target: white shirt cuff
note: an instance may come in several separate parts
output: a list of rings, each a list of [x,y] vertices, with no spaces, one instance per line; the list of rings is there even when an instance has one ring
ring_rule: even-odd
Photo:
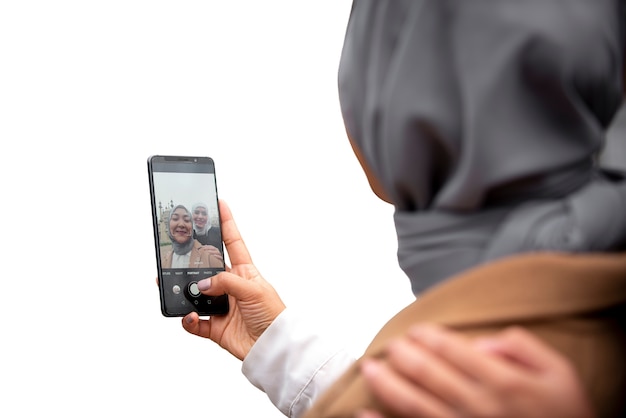
[[[254,386],[265,392],[276,407],[286,416],[297,418],[304,414],[317,398],[321,394],[354,362],[355,358],[347,353],[345,349],[334,346],[314,332],[312,326],[286,309],[274,321],[259,338],[243,361],[242,372]]]

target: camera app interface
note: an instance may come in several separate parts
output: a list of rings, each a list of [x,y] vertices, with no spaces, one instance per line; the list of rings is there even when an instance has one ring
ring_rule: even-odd
[[[162,278],[166,297],[176,304],[199,303],[211,303],[212,298],[203,298],[196,286],[198,281],[224,270],[224,260],[215,182],[215,175],[211,164],[187,163],[153,163],[154,209],[156,213],[155,224],[158,237],[158,251]]]

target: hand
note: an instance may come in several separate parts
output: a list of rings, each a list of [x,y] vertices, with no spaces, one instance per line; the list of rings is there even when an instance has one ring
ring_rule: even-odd
[[[424,325],[413,328],[403,337],[394,341],[388,346],[386,363],[380,360],[363,361],[362,370],[367,385],[376,399],[391,412],[400,417],[485,417],[530,418],[535,417],[566,418],[589,418],[594,417],[590,403],[573,368],[567,360],[528,332],[519,328],[510,328],[493,337],[480,339],[472,341],[454,332],[436,326]],[[358,413],[357,418],[378,418],[383,416],[380,412],[368,410]]]
[[[224,243],[232,265],[224,272],[198,282],[198,286],[203,294],[217,296],[225,293],[229,295],[230,311],[226,316],[213,316],[209,319],[200,319],[197,313],[193,312],[184,317],[182,321],[183,328],[192,334],[211,339],[242,361],[258,338],[273,321],[286,307],[272,286],[264,280],[252,262],[250,255],[238,230],[230,210],[224,201],[219,201]]]
[[[210,245],[204,245],[199,248],[200,253],[201,252],[207,252],[211,255],[220,260],[223,261],[223,256],[219,249],[217,247]]]

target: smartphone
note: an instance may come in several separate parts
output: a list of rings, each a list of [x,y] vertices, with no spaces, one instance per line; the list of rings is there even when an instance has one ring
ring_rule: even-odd
[[[153,155],[148,158],[148,171],[161,311],[165,317],[181,317],[195,310],[200,316],[223,315],[229,312],[228,295],[204,296],[198,289],[198,281],[224,271],[224,254],[221,230],[214,159],[206,156],[185,156]]]

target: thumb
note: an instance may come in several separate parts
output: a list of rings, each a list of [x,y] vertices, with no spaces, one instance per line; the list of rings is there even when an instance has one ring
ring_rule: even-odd
[[[258,286],[255,282],[248,280],[229,272],[221,272],[214,276],[202,280],[198,282],[198,288],[204,295],[211,296],[216,296],[224,294],[228,294],[243,302],[252,299],[258,292]]]

